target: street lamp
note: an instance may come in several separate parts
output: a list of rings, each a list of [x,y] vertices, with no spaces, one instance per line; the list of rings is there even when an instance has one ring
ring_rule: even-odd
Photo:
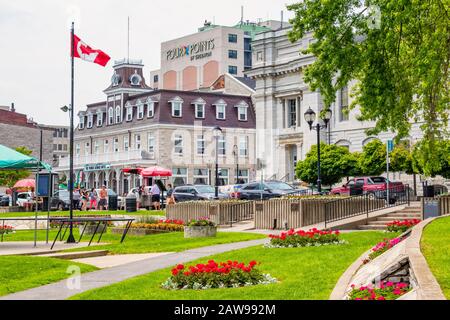
[[[69,179],[68,183],[69,199],[70,204],[69,207],[70,210],[69,215],[70,220],[69,227],[69,233],[67,243],[76,243],[73,233],[73,221],[72,223],[73,215],[73,178],[74,174],[73,163],[73,154],[74,132],[74,114],[73,105],[68,106],[64,106],[60,108],[64,112],[69,112],[70,122],[70,133],[69,156]]]
[[[327,108],[323,114],[324,116],[320,119],[325,123],[322,125],[318,122],[314,127],[313,124],[316,119],[316,114],[311,108],[307,108],[309,109],[304,113],[304,117],[310,128],[310,130],[317,130],[317,151],[318,155],[317,172],[318,179],[317,180],[317,184],[318,192],[321,193],[321,178],[320,149],[320,129],[326,129],[330,120],[332,115],[332,111]]]
[[[239,172],[238,155],[239,157],[238,151],[238,147],[239,146],[235,145],[233,147],[233,155],[235,156],[236,170],[236,184],[239,184]]]
[[[216,149],[215,156],[215,199],[218,199],[218,182],[219,176],[218,169],[218,152],[219,148],[218,143],[219,138],[222,134],[222,130],[219,126],[215,126],[213,129],[213,136],[215,139],[216,144],[215,151]]]

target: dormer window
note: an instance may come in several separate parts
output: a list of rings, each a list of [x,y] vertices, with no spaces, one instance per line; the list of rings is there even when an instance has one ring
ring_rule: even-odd
[[[84,124],[85,118],[84,114],[80,114],[79,117],[80,122],[79,123],[79,129],[84,129]]]
[[[115,114],[116,119],[116,123],[121,123],[122,121],[122,115],[121,108],[118,104],[116,107]]]
[[[150,102],[148,102],[147,107],[147,117],[149,118],[154,117],[154,104],[156,104],[152,101]]]
[[[222,98],[215,103],[213,104],[216,108],[216,119],[221,120],[225,120],[226,118],[226,108],[227,104],[226,103]]]
[[[97,127],[101,127],[103,124],[103,112],[99,110],[98,112],[97,110]]]
[[[133,108],[127,101],[126,107],[125,105],[126,109],[126,121],[132,121],[133,115]]]
[[[108,112],[108,125],[110,125],[114,124],[114,109],[113,107],[109,107]]]
[[[130,80],[131,85],[135,86],[139,86],[140,85],[142,81],[142,77],[137,73],[137,70],[135,70],[135,73],[131,76],[129,80]]]
[[[119,76],[117,73],[118,72],[115,72],[111,79],[112,86],[118,86],[120,84],[121,80],[120,74]]]
[[[92,113],[88,113],[87,118],[87,128],[92,128],[93,124],[93,115]]]
[[[202,99],[200,98],[191,103],[194,105],[195,109],[195,118],[202,119],[206,118],[205,117],[205,108],[206,102]]]
[[[241,101],[238,105],[234,106],[237,108],[238,114],[238,120],[241,121],[247,121],[248,105],[245,101]]]
[[[172,108],[172,117],[182,117],[182,107],[183,101],[180,97],[176,97],[168,102],[172,103],[171,104]]]
[[[138,99],[137,106],[137,119],[143,119],[144,115],[144,104],[139,100]]]

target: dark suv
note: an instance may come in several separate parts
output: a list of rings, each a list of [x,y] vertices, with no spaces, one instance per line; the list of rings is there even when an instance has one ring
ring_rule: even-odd
[[[288,194],[292,194],[297,192],[297,189],[288,184],[284,182],[278,181],[265,181],[261,182],[254,182],[243,185],[238,193],[237,198],[244,200],[252,200],[267,199],[281,197]]]
[[[211,200],[215,198],[215,188],[211,186],[207,185],[185,185],[183,186],[179,186],[175,188],[172,194],[174,197],[176,202],[190,201],[197,200]],[[218,192],[219,199],[224,199],[229,197],[226,194]]]
[[[0,192],[0,206],[9,206],[9,196],[5,194],[1,194]]]

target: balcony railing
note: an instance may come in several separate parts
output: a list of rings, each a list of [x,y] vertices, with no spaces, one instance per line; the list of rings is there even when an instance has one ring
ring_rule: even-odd
[[[137,160],[155,160],[155,154],[142,150],[132,150],[128,151],[98,154],[94,154],[74,156],[74,166],[99,163],[112,163],[128,161]],[[69,167],[69,156],[60,160],[59,167]]]

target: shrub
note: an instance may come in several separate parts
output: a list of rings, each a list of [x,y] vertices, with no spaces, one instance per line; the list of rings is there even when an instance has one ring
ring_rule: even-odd
[[[206,217],[202,217],[197,220],[198,219],[193,219],[189,221],[186,225],[187,226],[212,226],[212,227],[216,226],[214,222],[210,220]]]
[[[412,219],[414,220],[407,220],[399,221],[397,220],[387,224],[387,231],[390,232],[400,232],[402,233],[406,231],[410,228],[420,223],[420,220],[416,219]]]
[[[184,226],[179,224],[171,223],[133,223],[130,228],[140,228],[156,230],[177,231],[182,231],[184,230]]]
[[[227,288],[248,286],[262,284],[273,283],[277,281],[268,274],[263,274],[255,267],[258,263],[255,261],[250,261],[248,265],[235,261],[230,261],[218,263],[213,260],[209,260],[207,264],[198,264],[194,266],[185,266],[180,264],[172,269],[172,275],[162,285],[163,288],[171,290],[193,289]]]
[[[339,240],[340,231],[323,230],[319,230],[315,228],[306,232],[302,230],[295,232],[293,228],[287,232],[282,232],[281,235],[269,235],[270,240],[270,244],[267,244],[266,247],[276,248],[287,247],[296,247],[317,246],[335,244],[341,244],[346,242]]]
[[[411,290],[410,286],[406,283],[401,282],[397,283],[383,281],[378,288],[374,288],[371,286],[362,286],[356,289],[355,285],[352,285],[352,290],[349,294],[349,300],[394,300],[405,294]]]

